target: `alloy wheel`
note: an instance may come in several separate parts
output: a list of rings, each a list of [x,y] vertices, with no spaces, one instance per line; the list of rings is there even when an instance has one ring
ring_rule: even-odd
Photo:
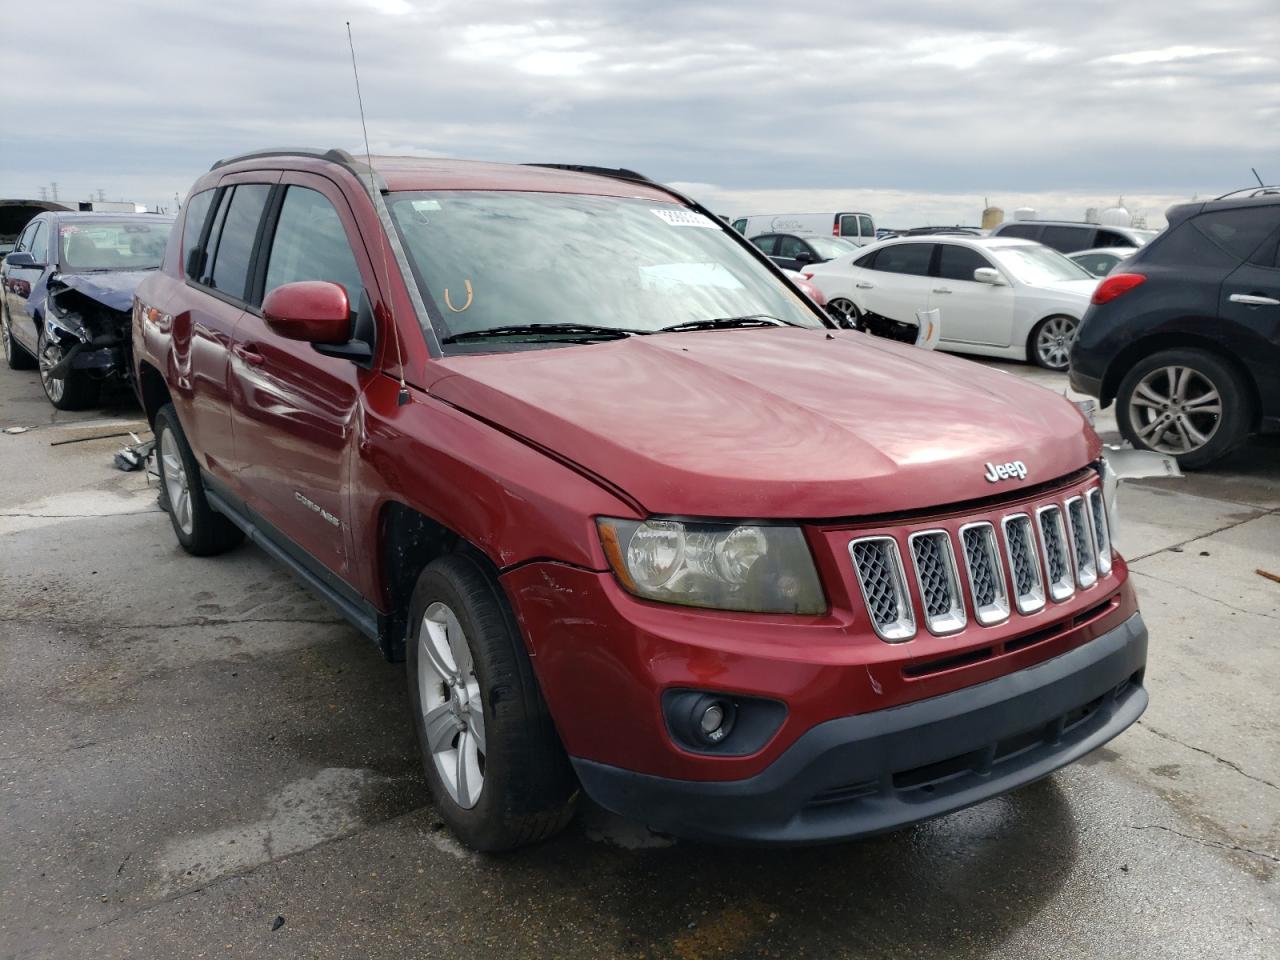
[[[160,466],[170,512],[181,531],[189,537],[193,532],[194,519],[187,472],[172,430],[164,429],[161,434],[160,443]]]
[[[63,352],[60,345],[54,342],[45,340],[40,348],[38,364],[42,384],[50,400],[55,404],[61,401],[66,387],[66,378],[51,377],[50,372],[63,360]]]
[[[470,647],[464,631],[455,613],[446,603],[436,601],[429,605],[424,614],[418,637],[418,684],[427,746],[441,780],[453,801],[464,809],[471,809],[479,800],[484,784],[486,746],[483,703]]]
[[[1218,430],[1223,411],[1221,395],[1216,385],[1202,371],[1186,366],[1167,366],[1153,369],[1136,384],[1128,403],[1129,417],[1138,438],[1147,447],[1158,452],[1174,455],[1184,455],[1205,446]]]
[[[852,329],[859,329],[860,313],[854,302],[841,298],[837,298],[827,303],[828,313],[840,322],[842,326]]]
[[[1043,365],[1056,370],[1064,369],[1068,366],[1071,347],[1074,341],[1078,324],[1076,320],[1068,317],[1052,317],[1042,325],[1036,339],[1036,351]]]

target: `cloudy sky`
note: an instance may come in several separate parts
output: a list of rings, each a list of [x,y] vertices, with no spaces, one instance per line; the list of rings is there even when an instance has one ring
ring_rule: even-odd
[[[34,33],[19,37],[13,17],[4,25],[5,120],[0,131],[0,197],[33,196],[56,180],[60,198],[87,198],[91,192],[169,206],[216,157],[280,144],[359,147],[360,137],[344,21],[353,21],[373,151],[626,166],[684,187],[725,214],[867,208],[886,226],[977,221],[985,197],[1009,210],[1027,203],[1047,216],[1081,217],[1086,206],[1107,206],[1119,196],[1157,224],[1167,203],[1242,187],[1256,165],[1270,183],[1280,181],[1280,19],[1273,0],[1049,3],[985,2],[696,2],[692,0],[344,0],[57,0],[19,18]]]

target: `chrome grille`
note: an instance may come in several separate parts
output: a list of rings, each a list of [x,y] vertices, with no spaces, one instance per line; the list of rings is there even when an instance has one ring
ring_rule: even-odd
[[[960,530],[962,545],[975,615],[980,624],[989,625],[1007,618],[1010,610],[1006,586],[997,546],[994,527],[990,523],[982,522],[963,526]]]
[[[1110,573],[1112,566],[1112,548],[1108,521],[1102,491],[1098,488],[1094,488],[1085,493],[1089,504],[1097,555],[1097,565],[1099,576],[1105,576]]]
[[[874,629],[882,639],[892,642],[907,640],[914,636],[916,627],[910,601],[907,594],[905,576],[897,543],[892,537],[880,536],[854,540],[849,547],[859,583]]]
[[[1083,498],[1077,496],[1068,499],[1065,505],[1077,585],[1082,588],[1092,587],[1097,581],[1096,555],[1093,537]]]
[[[1075,589],[1067,545],[1066,534],[1061,508],[1055,504],[1039,508],[1036,512],[1041,538],[1049,595],[1056,601],[1061,601],[1071,596]]]
[[[1018,611],[1025,614],[1038,610],[1045,605],[1045,595],[1040,566],[1035,545],[1035,538],[1030,518],[1027,514],[1017,514],[1005,517],[1002,521]]]
[[[954,632],[964,627],[966,619],[955,558],[949,535],[943,529],[912,534],[909,540],[924,612],[925,625],[932,633],[941,634]]]

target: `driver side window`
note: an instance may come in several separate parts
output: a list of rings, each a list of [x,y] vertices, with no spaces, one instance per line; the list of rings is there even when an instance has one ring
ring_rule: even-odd
[[[37,265],[47,263],[48,243],[48,232],[45,228],[45,224],[42,220],[36,224],[36,229],[31,241],[30,252]]]

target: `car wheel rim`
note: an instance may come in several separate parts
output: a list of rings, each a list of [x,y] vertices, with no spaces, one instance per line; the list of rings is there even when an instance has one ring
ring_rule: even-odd
[[[193,530],[193,511],[187,473],[172,430],[166,428],[161,432],[160,447],[160,463],[163,481],[171,515],[181,531],[187,535],[191,535]]]
[[[444,602],[432,602],[425,611],[418,636],[418,681],[426,749],[430,753],[441,780],[453,801],[462,809],[471,809],[478,802],[484,785],[486,746],[483,702],[468,639],[454,611]]]
[[[1068,366],[1071,347],[1076,334],[1077,322],[1073,319],[1066,317],[1054,317],[1044,323],[1037,338],[1037,353],[1043,364],[1054,369],[1061,369]]]
[[[1150,371],[1138,383],[1128,401],[1129,418],[1138,440],[1149,449],[1172,455],[1186,454],[1202,448],[1211,441],[1219,428],[1223,411],[1221,395],[1215,384],[1201,371],[1185,366],[1167,366]]]
[[[828,307],[829,312],[833,314],[841,321],[851,327],[856,327],[859,319],[859,313],[857,307],[850,301],[842,299],[837,299],[829,302]]]
[[[64,395],[66,382],[64,378],[51,377],[50,373],[64,357],[61,348],[57,343],[47,342],[40,351],[39,364],[39,369],[42,385],[51,401],[58,403]]]

